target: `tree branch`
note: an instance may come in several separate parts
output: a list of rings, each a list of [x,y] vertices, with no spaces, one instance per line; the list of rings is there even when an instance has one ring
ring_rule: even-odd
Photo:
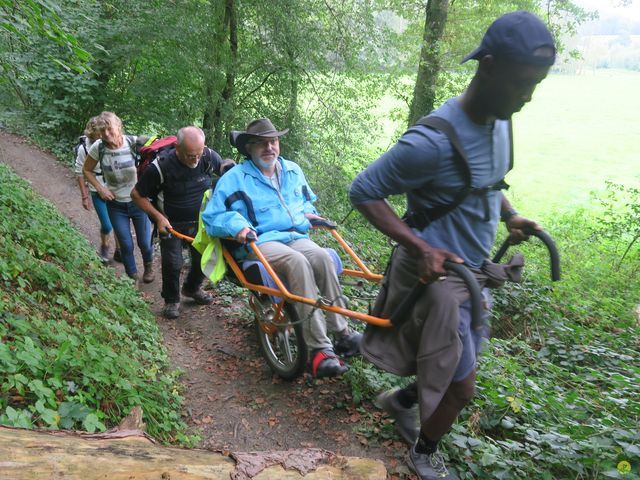
[[[281,69],[277,68],[267,74],[260,83],[259,85],[246,94],[239,100],[238,105],[239,107],[243,104],[246,99],[255,93],[262,88],[269,78],[272,76]]]

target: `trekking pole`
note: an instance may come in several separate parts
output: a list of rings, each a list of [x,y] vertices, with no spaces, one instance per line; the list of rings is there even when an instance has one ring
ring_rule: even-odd
[[[544,243],[548,250],[550,258],[550,263],[551,277],[552,281],[559,281],[561,277],[560,268],[560,260],[557,248],[551,236],[542,230],[537,230],[530,228],[526,228],[522,231],[527,235],[535,236],[538,238]],[[511,245],[508,238],[507,237],[491,261],[498,264],[506,252]]]
[[[472,319],[472,327],[475,328],[481,326],[483,315],[483,299],[481,290],[474,276],[463,264],[455,263],[445,259],[444,268],[460,276],[465,283],[469,291],[470,295]],[[408,315],[415,304],[422,295],[428,283],[419,280],[401,304],[396,309],[390,317],[390,321],[395,327],[405,322]]]

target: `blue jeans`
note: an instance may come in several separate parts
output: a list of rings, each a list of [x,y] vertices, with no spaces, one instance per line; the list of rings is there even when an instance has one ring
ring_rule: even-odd
[[[153,252],[151,238],[151,223],[146,213],[139,208],[133,201],[129,202],[107,201],[107,208],[108,212],[115,234],[119,240],[122,260],[125,268],[126,273],[129,277],[135,275],[137,271],[134,254],[134,247],[130,224],[132,221],[136,234],[138,247],[139,247],[145,264],[151,262],[153,257]]]
[[[92,202],[100,223],[101,227],[100,232],[104,235],[111,233],[112,229],[112,225],[108,214],[106,201],[101,198],[97,192],[91,192],[91,196]]]

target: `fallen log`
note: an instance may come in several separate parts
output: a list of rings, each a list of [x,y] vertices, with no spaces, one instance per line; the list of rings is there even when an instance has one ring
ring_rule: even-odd
[[[89,480],[94,479],[127,480],[131,479],[140,480],[287,480],[291,479],[322,480],[382,480],[386,478],[386,469],[380,460],[338,456],[322,449],[301,449],[282,452],[267,452],[233,453],[229,456],[219,452],[195,449],[185,449],[161,446],[140,430],[115,430],[98,434],[84,434],[79,432],[31,430],[0,426],[0,479],[22,480],[49,479]]]

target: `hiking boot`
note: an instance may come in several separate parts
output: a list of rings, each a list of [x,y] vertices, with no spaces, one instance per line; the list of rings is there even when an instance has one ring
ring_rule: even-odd
[[[152,261],[144,264],[144,272],[142,278],[143,282],[146,283],[150,283],[154,281],[155,277]]]
[[[195,291],[191,291],[183,287],[181,292],[183,296],[193,299],[197,304],[202,305],[207,305],[212,303],[213,298],[210,294],[206,292],[201,288]]]
[[[356,331],[351,331],[351,332],[338,338],[334,345],[334,350],[336,354],[345,358],[353,357],[360,354],[360,344],[362,340],[362,334]]]
[[[166,303],[162,311],[162,316],[167,319],[175,319],[179,317],[180,304],[178,303]]]
[[[135,287],[138,288],[139,288],[140,284],[140,274],[136,272],[136,273],[131,274],[127,274],[127,275],[133,282]]]
[[[113,261],[118,263],[122,263],[122,261],[121,252],[119,248],[115,249],[113,257]]]
[[[335,354],[331,349],[324,349],[322,350],[316,350],[312,356],[312,373],[314,377],[319,378],[340,376],[348,370],[348,366],[343,363]]]
[[[410,468],[417,476],[419,480],[445,480],[453,478],[449,474],[442,455],[437,451],[430,454],[416,452],[414,444],[409,451],[407,464]]]
[[[110,259],[109,258],[109,252],[110,250],[108,245],[101,245],[100,250],[100,257],[103,263],[108,263]]]
[[[419,422],[418,407],[416,403],[411,407],[407,408],[402,406],[398,401],[397,394],[400,389],[396,388],[391,390],[385,391],[379,394],[376,398],[377,404],[394,420],[396,429],[404,441],[410,445],[414,445],[420,435]]]

